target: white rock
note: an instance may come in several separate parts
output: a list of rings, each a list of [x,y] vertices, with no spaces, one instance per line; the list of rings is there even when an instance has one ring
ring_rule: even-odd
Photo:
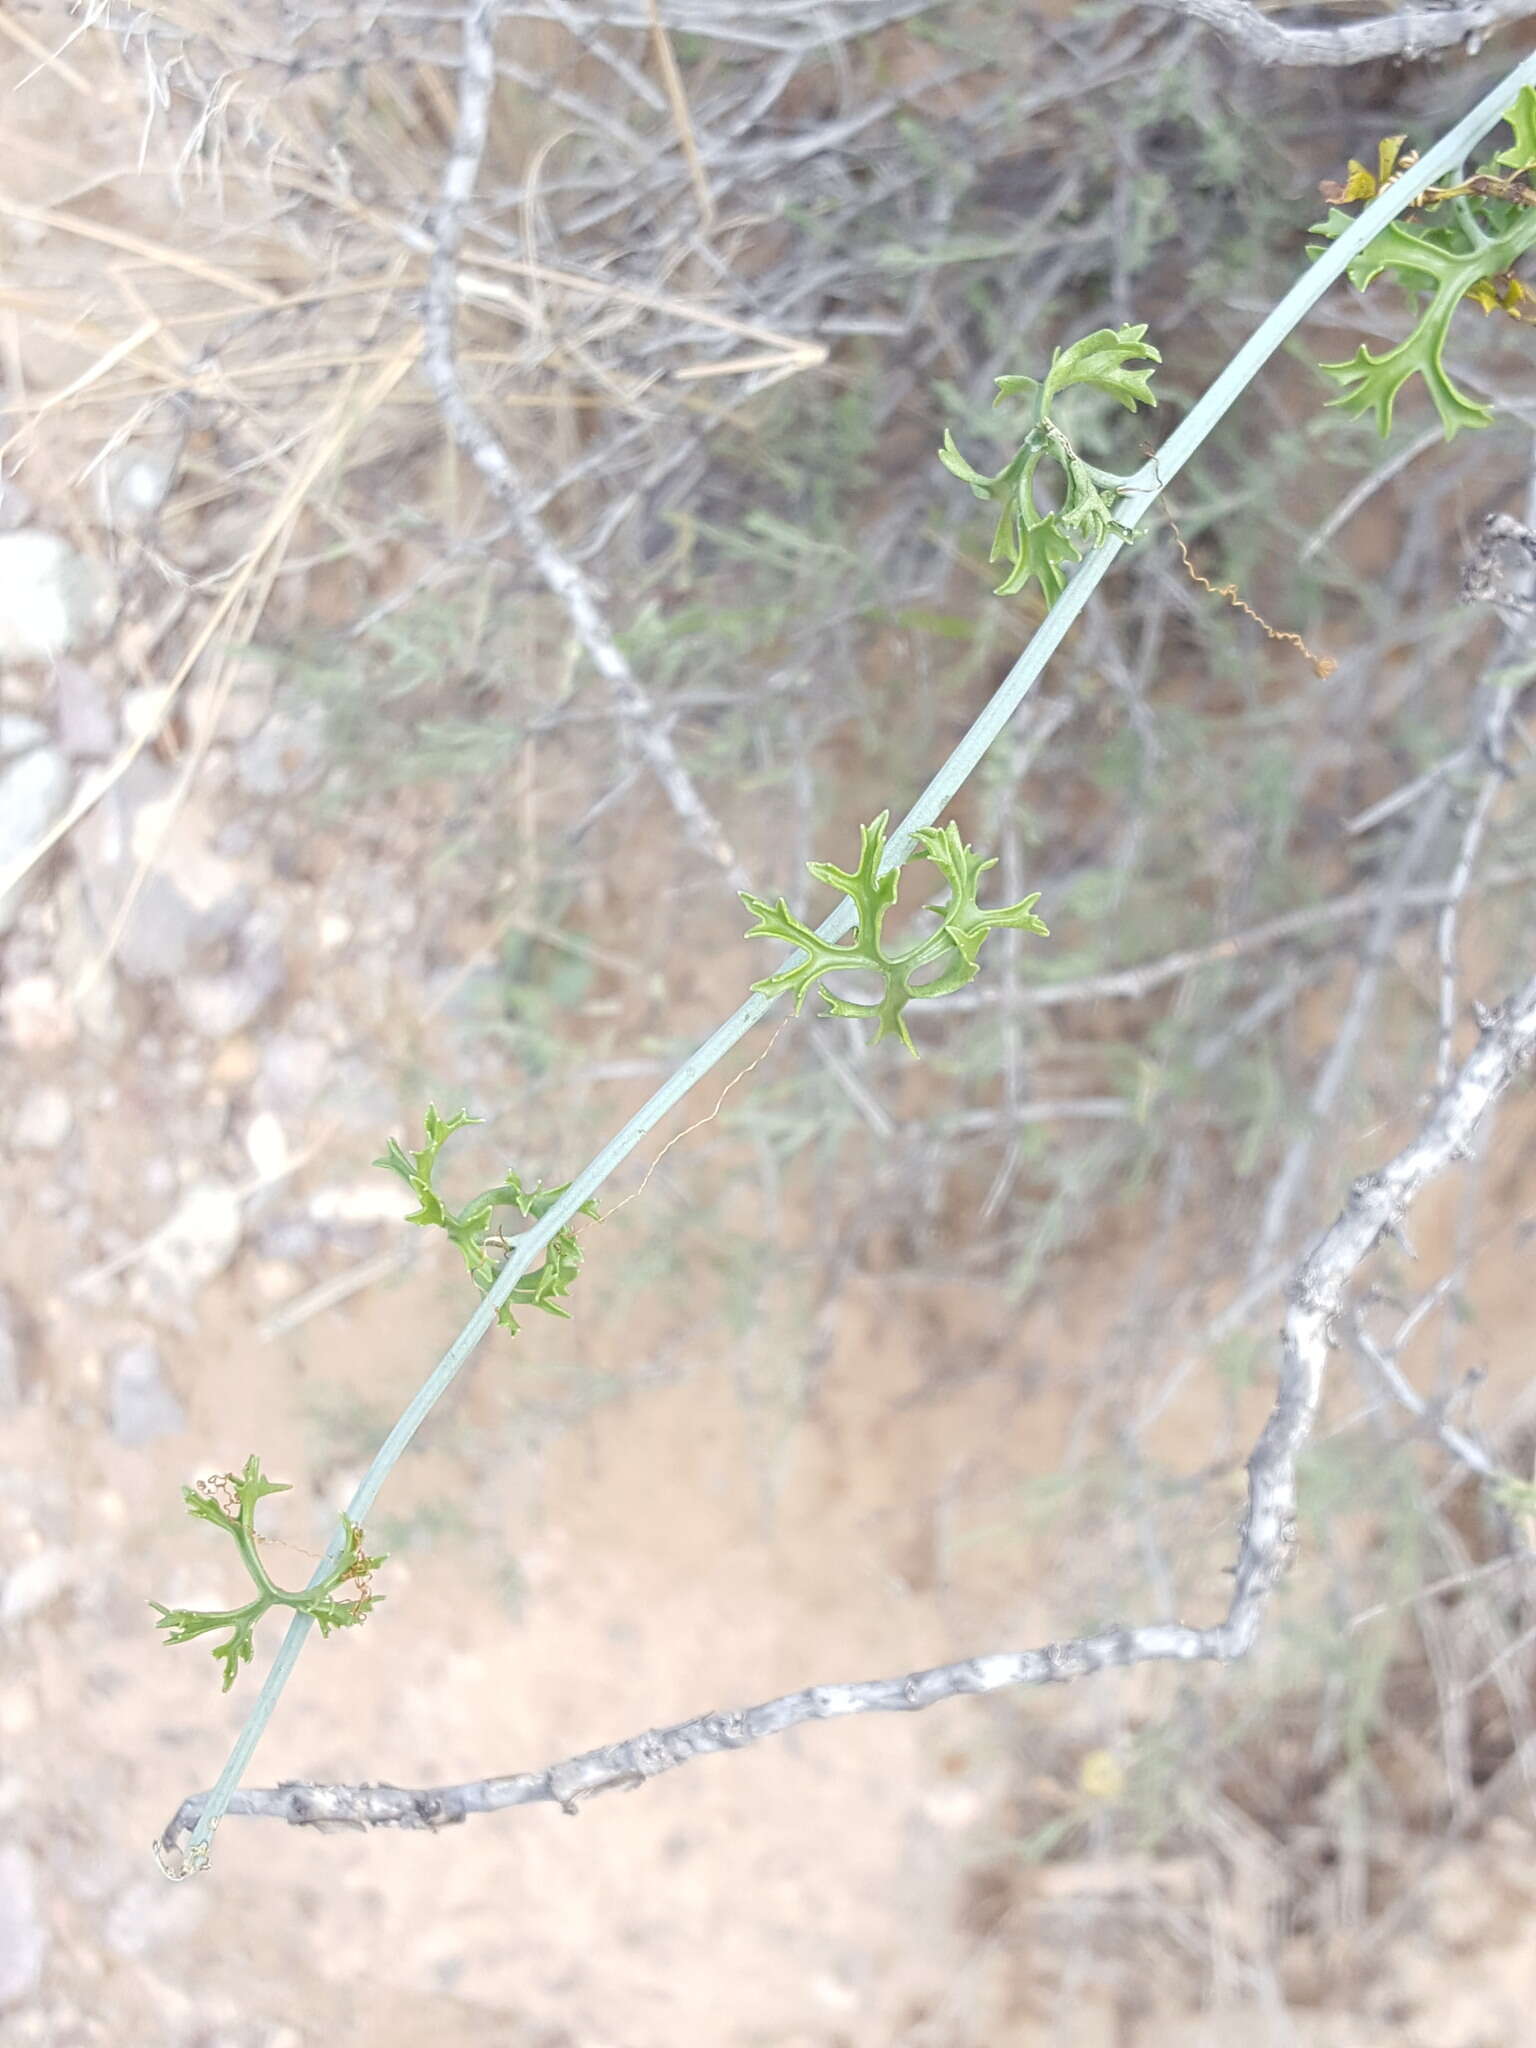
[[[10,711],[0,713],[0,754],[9,755],[20,753],[44,743],[48,737],[48,728],[43,721],[27,713]]]
[[[0,772],[0,871],[26,852],[44,835],[65,808],[73,777],[64,756],[50,747],[40,747],[12,759]],[[0,897],[0,934],[9,929],[21,907],[21,897],[27,878]],[[0,597],[0,640],[4,640],[3,597]]]
[[[115,451],[97,470],[98,501],[104,521],[114,531],[140,532],[153,520],[168,492],[175,472],[179,440],[173,439],[154,449],[134,443]]]
[[[18,1842],[0,1843],[0,2007],[14,2006],[34,1993],[40,1981],[49,1935],[39,1909],[34,1861],[29,1851]]]
[[[35,1695],[26,1685],[19,1681],[0,1693],[0,1734],[13,1739],[28,1733],[38,1723],[39,1711]]]
[[[309,788],[320,779],[325,767],[324,716],[319,704],[305,703],[275,711],[240,749],[236,763],[236,777],[248,795],[276,798]]]
[[[280,992],[286,984],[286,958],[282,945],[274,938],[258,936],[255,918],[240,943],[236,962],[223,973],[201,976],[185,976],[171,982],[172,994],[183,1019],[202,1037],[222,1042],[244,1030]]]
[[[0,1417],[15,1410],[21,1403],[20,1347],[16,1332],[16,1318],[9,1296],[0,1289]]]
[[[79,662],[68,660],[58,663],[55,696],[60,745],[74,759],[101,759],[111,754],[117,738],[117,720],[105,688],[91,670]]]
[[[77,554],[61,537],[33,527],[0,534],[0,661],[48,661],[99,635],[109,621],[116,600],[106,573]]]
[[[61,1548],[47,1548],[26,1559],[6,1577],[0,1596],[0,1623],[13,1624],[26,1620],[56,1599],[69,1585],[78,1572],[76,1562],[69,1552]]]
[[[269,1111],[262,1111],[252,1118],[245,1135],[246,1150],[257,1173],[265,1180],[274,1180],[284,1172],[291,1156],[285,1131],[278,1117]]]
[[[119,936],[115,958],[123,974],[135,982],[174,981],[200,965],[206,949],[230,938],[249,912],[248,893],[241,871],[208,848],[209,821],[196,797],[177,807],[167,773],[153,761],[141,756],[122,780],[81,821],[70,841],[83,893],[81,904],[99,930],[111,927],[142,860],[153,864]]]
[[[290,1213],[271,1218],[262,1228],[258,1240],[261,1252],[271,1262],[294,1266],[317,1258],[325,1245],[320,1227],[307,1217]]]
[[[150,1342],[137,1342],[117,1347],[110,1359],[110,1406],[112,1431],[119,1442],[135,1448],[165,1435],[179,1434],[186,1426],[185,1408],[165,1377],[163,1362],[158,1348]]]
[[[154,1237],[144,1254],[144,1267],[177,1295],[188,1297],[228,1267],[241,1241],[243,1213],[241,1201],[231,1188],[210,1181],[190,1188],[173,1216]]]
[[[23,1100],[12,1128],[12,1136],[17,1146],[25,1150],[46,1153],[57,1151],[68,1137],[73,1125],[73,1115],[69,1097],[63,1089],[53,1086],[41,1086],[30,1091]]]
[[[11,478],[0,478],[0,529],[11,531],[26,525],[31,521],[35,508],[32,498]]]
[[[302,1289],[305,1277],[296,1266],[281,1260],[257,1260],[251,1268],[251,1281],[255,1292],[262,1301],[274,1305],[290,1299]]]
[[[73,1009],[55,976],[39,973],[25,976],[0,991],[0,1019],[11,1042],[21,1051],[56,1050],[72,1042],[78,1033]]]
[[[336,1065],[334,1054],[323,1037],[291,1031],[276,1031],[268,1038],[260,1053],[260,1096],[278,1109],[297,1113],[309,1107],[322,1092]]]

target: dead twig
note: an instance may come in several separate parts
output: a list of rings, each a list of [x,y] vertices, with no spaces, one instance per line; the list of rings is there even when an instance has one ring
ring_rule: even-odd
[[[465,221],[486,145],[495,75],[493,36],[500,0],[478,0],[465,19],[457,128],[433,228],[433,248],[424,311],[423,364],[449,431],[507,512],[518,537],[547,586],[563,604],[585,651],[623,708],[631,733],[690,839],[742,889],[751,886],[727,839],[659,725],[654,708],[602,617],[586,578],[558,547],[530,503],[530,494],[504,446],[471,404],[459,378],[456,351],[457,268]]]
[[[1412,10],[1330,28],[1291,27],[1274,22],[1246,0],[1153,0],[1153,4],[1202,22],[1238,43],[1246,55],[1263,66],[1343,67],[1395,56],[1407,62],[1463,43],[1475,55],[1485,37],[1508,22],[1526,19],[1536,11],[1534,0],[1479,0],[1479,4],[1434,11]]]
[[[1504,756],[1505,740],[1515,712],[1518,692],[1497,670],[1485,679],[1479,697],[1476,750],[1482,760],[1482,771],[1461,838],[1448,895],[1437,924],[1437,956],[1439,968],[1439,1033],[1436,1064],[1436,1087],[1445,1087],[1451,1069],[1457,1010],[1455,953],[1457,921],[1495,801],[1512,774]],[[1529,613],[1536,582],[1536,532],[1507,516],[1494,514],[1485,521],[1482,544],[1468,564],[1462,585],[1463,602],[1487,599],[1515,612]],[[1490,563],[1493,549],[1509,538],[1518,542],[1527,555],[1520,593],[1505,594],[1491,578]],[[1521,651],[1522,636],[1511,618],[1503,621],[1504,651],[1513,658]],[[1534,471],[1527,487],[1527,518],[1536,521],[1536,475]]]
[[[1096,1672],[1151,1661],[1233,1661],[1252,1650],[1266,1606],[1294,1553],[1296,1460],[1314,1425],[1335,1321],[1351,1278],[1383,1237],[1394,1231],[1425,1184],[1471,1153],[1472,1141],[1494,1103],[1536,1051],[1536,976],[1517,994],[1489,1014],[1477,1046],[1421,1130],[1383,1169],[1357,1179],[1342,1212],[1302,1262],[1290,1286],[1282,1331],[1278,1393],[1269,1418],[1248,1460],[1249,1499],[1239,1539],[1234,1590],[1224,1619],[1204,1628],[1174,1620],[1116,1627],[1038,1649],[997,1652],[891,1678],[814,1686],[744,1709],[715,1712],[573,1756],[538,1770],[419,1790],[384,1784],[320,1785],[297,1781],[235,1791],[228,1812],[318,1827],[430,1829],[460,1823],[469,1815],[548,1801],[575,1815],[581,1800],[611,1789],[632,1788],[700,1756],[740,1748],[803,1723],[881,1711],[917,1711],[958,1696],[988,1694],[1007,1687],[1068,1682]],[[180,1841],[200,1817],[206,1793],[185,1800],[155,1845],[163,1869],[182,1875]]]

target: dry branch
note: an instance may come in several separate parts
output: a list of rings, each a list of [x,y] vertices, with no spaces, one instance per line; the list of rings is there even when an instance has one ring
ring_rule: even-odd
[[[564,606],[585,651],[615,696],[638,745],[692,842],[740,887],[750,886],[717,820],[712,816],[657,720],[654,708],[602,617],[586,578],[558,547],[532,506],[528,489],[502,443],[469,402],[457,370],[455,318],[458,261],[465,220],[485,149],[496,74],[492,36],[500,0],[479,0],[466,17],[456,133],[433,226],[433,250],[425,305],[423,362],[441,410],[456,443],[471,460],[509,516],[514,529],[544,582]]]
[[[270,1789],[239,1789],[227,1811],[310,1826],[440,1828],[477,1813],[548,1801],[574,1815],[580,1800],[620,1787],[633,1788],[695,1757],[735,1749],[803,1723],[880,1711],[915,1711],[955,1696],[1073,1680],[1098,1671],[1150,1661],[1232,1661],[1252,1649],[1266,1605],[1295,1551],[1296,1464],[1316,1416],[1327,1358],[1347,1286],[1372,1249],[1399,1229],[1409,1207],[1428,1182],[1470,1154],[1473,1137],[1492,1105],[1536,1051],[1535,977],[1483,1021],[1479,1043],[1419,1133],[1382,1170],[1358,1178],[1342,1212],[1299,1267],[1287,1293],[1277,1399],[1248,1462],[1249,1502],[1239,1541],[1234,1590],[1225,1618],[1204,1628],[1174,1620],[1116,1627],[1039,1649],[992,1653],[897,1677],[811,1687],[744,1709],[713,1713],[570,1757],[540,1770],[415,1791],[386,1784],[326,1785],[289,1781]],[[166,1868],[176,1869],[182,1837],[197,1824],[207,1793],[185,1800],[156,1846]]]
[[[1407,62],[1462,44],[1474,55],[1485,37],[1506,24],[1529,18],[1536,10],[1536,0],[1480,0],[1480,4],[1434,11],[1414,9],[1368,21],[1324,28],[1292,27],[1273,21],[1246,0],[1152,0],[1154,4],[1202,22],[1236,42],[1258,64],[1304,67],[1341,67],[1394,57]]]

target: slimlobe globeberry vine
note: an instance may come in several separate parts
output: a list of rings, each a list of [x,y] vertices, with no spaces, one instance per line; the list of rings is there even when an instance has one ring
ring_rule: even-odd
[[[891,841],[886,813],[862,828],[859,865],[851,871],[812,861],[810,872],[849,900],[815,932],[784,903],[742,895],[757,921],[747,936],[781,938],[802,956],[753,985],[754,997],[695,1051],[574,1182],[528,1192],[514,1173],[455,1211],[432,1185],[443,1141],[474,1118],[426,1113],[426,1145],[410,1154],[392,1140],[380,1165],[406,1179],[418,1201],[410,1222],[444,1229],[485,1298],[382,1446],[310,1587],[285,1595],[261,1570],[252,1523],[259,1499],[282,1489],[251,1456],[242,1475],[184,1492],[190,1512],[230,1532],[258,1590],[243,1608],[218,1611],[156,1609],[172,1643],[228,1627],[231,1639],[215,1648],[228,1690],[261,1615],[277,1604],[294,1609],[288,1635],[218,1784],[201,1806],[188,1851],[191,1870],[207,1867],[208,1846],[313,1619],[325,1632],[360,1621],[376,1602],[367,1580],[382,1559],[363,1554],[361,1519],[395,1460],[493,1320],[516,1332],[511,1300],[557,1314],[581,1261],[570,1218],[598,1212],[590,1195],[653,1124],[762,1016],[773,997],[819,989],[832,1016],[868,1018],[913,1050],[903,1014],[911,1000],[938,999],[974,978],[987,932],[1002,926],[1047,935],[1029,899],[985,912],[976,885],[990,865],[965,846],[955,825],[930,825],[1002,728],[1136,523],[1116,516],[1115,499],[1128,497],[1139,515],[1200,444],[1262,364],[1339,274],[1363,291],[1385,272],[1422,302],[1409,339],[1380,356],[1362,345],[1350,361],[1319,366],[1344,388],[1330,403],[1373,419],[1385,437],[1398,392],[1421,375],[1447,433],[1492,424],[1493,413],[1455,388],[1442,359],[1453,316],[1463,299],[1526,322],[1529,294],[1513,267],[1536,243],[1536,86],[1523,82],[1503,114],[1515,141],[1466,178],[1458,154],[1485,132],[1504,94],[1536,72],[1531,58],[1433,149],[1427,162],[1448,184],[1425,183],[1408,206],[1384,203],[1417,161],[1394,137],[1381,144],[1375,174],[1352,162],[1345,184],[1321,186],[1332,207],[1306,252],[1320,273],[1299,280],[1164,445],[1158,462],[1136,479],[1123,478],[1084,459],[1052,413],[1053,401],[1076,384],[1097,388],[1128,408],[1156,403],[1147,382],[1160,358],[1141,323],[1100,330],[1056,351],[1044,378],[1000,377],[998,398],[1027,400],[1032,417],[1016,455],[992,476],[971,468],[947,432],[939,460],[999,512],[991,559],[1010,560],[1001,595],[1039,582],[1051,615]],[[950,884],[934,932],[899,950],[887,948],[881,929],[903,863],[919,851]],[[856,1004],[827,991],[825,977],[852,968],[881,978],[880,999]],[[1043,513],[1033,498],[1033,478],[1048,457],[1064,476],[1062,507]],[[1295,1445],[1274,1452],[1273,1500],[1286,1499]],[[531,1227],[509,1241],[492,1228],[498,1209],[515,1208]],[[1361,199],[1386,223],[1372,236],[1340,209]],[[1257,1594],[1243,1614],[1245,1648],[1258,1624]],[[333,1596],[349,1580],[361,1589],[351,1602]],[[1249,1557],[1250,1576],[1270,1566]]]

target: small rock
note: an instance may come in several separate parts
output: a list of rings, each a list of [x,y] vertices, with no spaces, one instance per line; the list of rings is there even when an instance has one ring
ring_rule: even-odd
[[[13,1625],[30,1618],[60,1596],[77,1574],[76,1561],[68,1550],[56,1547],[45,1549],[28,1558],[6,1577],[0,1596],[0,1622]]]
[[[49,661],[101,635],[117,606],[111,580],[100,567],[80,556],[60,537],[35,527],[0,533],[0,661]]]
[[[56,683],[56,708],[59,744],[72,759],[100,759],[111,755],[117,740],[117,722],[104,687],[85,665],[66,659],[58,664]]]
[[[243,1216],[241,1200],[230,1187],[206,1181],[190,1188],[170,1220],[156,1234],[144,1254],[144,1267],[174,1295],[187,1298],[225,1269],[234,1257],[242,1236]]]
[[[246,1151],[258,1175],[264,1180],[274,1180],[284,1172],[289,1162],[290,1153],[286,1135],[278,1118],[269,1111],[261,1111],[250,1121],[245,1134]]]
[[[259,825],[251,817],[237,817],[229,820],[219,831],[214,842],[214,850],[222,857],[238,863],[246,861],[255,851],[264,837],[271,843],[271,820],[263,819]]]
[[[27,713],[7,711],[0,713],[0,755],[12,755],[24,752],[43,744],[48,738],[48,728],[42,720]]]
[[[29,1733],[36,1725],[39,1718],[39,1710],[35,1692],[19,1680],[0,1694],[0,1735],[13,1739]]]
[[[42,1086],[31,1091],[24,1100],[12,1126],[13,1141],[21,1149],[43,1153],[56,1152],[64,1143],[73,1127],[73,1115],[69,1097],[64,1090],[53,1086]]]
[[[77,1034],[75,1015],[58,981],[51,974],[40,973],[24,976],[0,990],[0,1018],[12,1043],[21,1051],[55,1051],[71,1043]]]
[[[218,738],[237,743],[251,740],[266,722],[271,710],[278,666],[272,657],[248,650],[233,663],[233,673],[228,679],[214,729]],[[218,684],[200,686],[192,699],[191,716],[199,731],[207,724]]]
[[[71,771],[62,754],[50,747],[38,747],[13,759],[0,772],[0,871],[32,847],[64,810],[72,783]],[[9,929],[21,906],[21,897],[27,878],[0,897],[0,934]],[[0,639],[4,631],[4,600],[0,595]]]
[[[104,522],[112,532],[140,533],[150,526],[168,494],[178,464],[182,436],[172,434],[153,446],[141,441],[118,448],[96,469],[98,501]]]
[[[240,749],[236,764],[236,777],[247,794],[266,797],[284,796],[314,784],[324,768],[323,716],[318,705],[307,705],[297,710],[280,710],[274,713]]]
[[[45,964],[48,972],[69,991],[64,1015],[71,1040],[82,1031],[109,1047],[120,1043],[129,1027],[120,1002],[120,977],[115,960],[102,958],[104,930],[91,910],[79,865],[54,874],[50,899],[57,917],[57,934]]]
[[[28,524],[34,515],[35,507],[29,495],[11,478],[0,479],[0,531],[10,532]]]
[[[153,872],[137,895],[129,920],[121,935],[116,954],[118,965],[129,979],[139,984],[181,976],[198,947],[201,926],[197,910],[186,900],[165,873]]]
[[[199,790],[205,800],[219,795],[229,784],[233,771],[233,755],[230,747],[223,744],[212,744],[207,749],[198,770]],[[215,852],[219,848],[215,839]]]
[[[257,1260],[251,1265],[250,1278],[253,1290],[261,1301],[275,1305],[290,1299],[301,1290],[305,1278],[296,1266],[284,1261]]]
[[[279,1030],[268,1040],[261,1053],[259,1093],[262,1100],[281,1111],[298,1112],[308,1108],[324,1089],[335,1064],[331,1047],[321,1038]]]
[[[144,858],[154,862],[119,938],[115,959],[125,977],[139,983],[178,978],[190,969],[204,949],[229,940],[249,911],[249,895],[240,871],[208,850],[204,821],[194,804],[168,810],[173,801],[169,775],[155,762],[142,757],[81,822],[71,840],[89,913],[101,933],[113,928],[125,892]]]
[[[222,1041],[246,1029],[282,990],[286,982],[286,955],[276,939],[259,939],[244,946],[237,964],[221,974],[178,979],[172,986],[173,996],[187,1025],[206,1039]]]
[[[0,1289],[0,1419],[20,1407],[23,1392],[20,1373],[20,1349],[15,1311],[8,1295]]]
[[[48,1931],[39,1911],[35,1864],[30,1852],[18,1842],[0,1843],[0,2007],[10,2007],[29,1997],[38,1987],[48,1943]]]
[[[137,1447],[163,1436],[178,1434],[187,1426],[184,1407],[165,1379],[163,1361],[155,1344],[143,1341],[119,1346],[109,1359],[111,1428],[116,1439],[123,1444]]]
[[[251,1081],[260,1069],[261,1057],[252,1038],[241,1036],[229,1040],[221,1047],[208,1068],[208,1078],[211,1083],[226,1089],[239,1088]]]
[[[290,1214],[271,1219],[260,1231],[256,1242],[261,1253],[268,1260],[292,1265],[309,1263],[320,1255],[324,1242],[323,1235],[315,1223],[303,1216]]]

